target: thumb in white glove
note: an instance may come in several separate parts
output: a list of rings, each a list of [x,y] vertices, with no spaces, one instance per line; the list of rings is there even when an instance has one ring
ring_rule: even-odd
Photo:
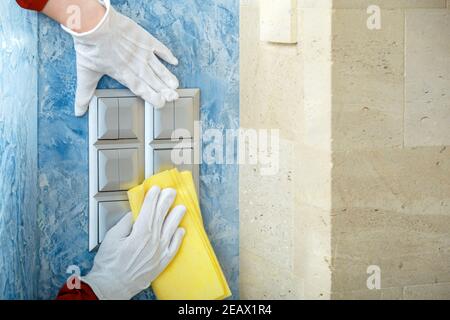
[[[176,90],[179,85],[177,78],[159,61],[158,57],[173,65],[177,65],[178,61],[169,49],[132,20],[116,11],[111,5],[109,0],[102,1],[106,9],[105,15],[98,25],[91,31],[84,33],[77,33],[64,26],[61,27],[73,36],[76,53],[77,65],[77,89],[75,101],[75,116],[81,116],[85,114],[98,82],[103,75],[107,75],[115,79],[128,88],[134,93],[157,108],[163,107],[167,101],[172,101],[178,98]]]
[[[158,187],[153,187],[147,194],[140,214],[134,225],[131,212],[121,219],[106,235],[94,260],[93,268],[82,280],[90,286],[100,300],[128,300],[149,286],[168,265],[175,256],[181,245],[185,233],[184,229],[178,227],[186,211],[185,206],[176,206],[167,216],[167,214],[175,199],[177,192],[173,189],[165,189],[161,191]]]

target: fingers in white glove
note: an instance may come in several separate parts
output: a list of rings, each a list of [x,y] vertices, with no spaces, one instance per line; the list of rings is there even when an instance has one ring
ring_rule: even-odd
[[[133,53],[129,47],[123,46],[122,51],[125,53],[119,53],[119,55],[125,64],[132,59],[134,59],[140,62],[139,64],[133,64],[129,66],[129,71],[137,77],[141,81],[143,81],[156,92],[160,93],[166,101],[174,101],[169,99],[173,96],[170,92],[171,88],[164,82],[160,78],[150,66],[148,60],[150,60],[150,55],[147,59],[143,59],[140,55],[134,52]]]
[[[107,237],[116,238],[125,238],[129,236],[133,227],[133,217],[131,212],[129,212],[112,228],[110,229],[106,235]]]
[[[168,260],[167,264],[174,258],[178,251],[180,247],[186,232],[184,228],[178,228],[173,237],[168,248],[168,255],[167,253],[166,257]]]
[[[124,36],[125,41],[127,42],[127,46],[123,45],[122,50],[127,52],[129,55],[134,57],[140,60],[142,64],[147,63],[149,64],[159,78],[164,82],[166,86],[170,89],[176,90],[179,86],[179,82],[175,75],[172,74],[157,57],[153,48],[142,46],[142,44],[137,44]]]
[[[147,243],[140,251],[138,256],[136,256],[136,260],[141,262],[135,266],[136,271],[133,277],[136,277],[140,274],[146,273],[153,269],[154,273],[153,278],[160,274],[159,267],[162,261],[155,261],[152,265],[151,259],[157,250],[157,255],[163,255],[162,260],[168,260],[164,257],[168,255],[173,251],[170,250],[178,250],[179,245],[171,249],[170,248],[171,244],[175,238],[175,234],[179,228],[178,228],[185,214],[186,210],[184,206],[180,205],[172,209],[165,219],[160,242],[158,247],[152,247],[151,242]],[[174,202],[170,199],[175,196],[172,189],[164,189],[161,193],[159,202],[163,202],[170,205]],[[167,212],[165,204],[156,209],[156,212],[159,212],[158,215],[163,212]],[[158,234],[154,227],[153,234]],[[180,235],[176,238],[177,242]],[[163,200],[164,196],[167,200]],[[182,235],[180,240],[182,240]],[[167,265],[168,262],[164,264]],[[169,260],[170,263],[171,258]],[[184,235],[184,228],[183,233]]]
[[[149,58],[148,60],[151,67],[154,70],[161,80],[165,82],[168,87],[174,90],[176,90],[179,86],[179,82],[177,78],[162,64],[156,56],[152,54]]]
[[[161,94],[154,91],[152,87],[148,86],[147,83],[141,80],[131,71],[123,75],[117,75],[115,78],[120,82],[131,90],[135,95],[142,97],[146,101],[152,104],[155,108],[161,108],[165,106],[166,101]]]
[[[175,200],[176,196],[176,189],[169,188],[162,190],[156,210],[155,223],[152,227],[152,231],[160,237],[162,231],[162,227],[165,219],[170,208]]]
[[[181,228],[178,228],[172,238],[168,248],[167,249],[164,255],[164,256],[161,260],[159,265],[156,270],[156,271],[158,275],[166,269],[166,268],[177,254],[181,246],[183,239],[185,235],[185,229]]]
[[[162,248],[165,248],[169,246],[169,244],[178,228],[186,212],[186,206],[180,205],[172,209],[170,213],[167,216],[164,222],[161,235]]]
[[[93,96],[98,83],[102,76],[102,74],[79,65],[77,67],[77,87],[75,101],[75,116],[79,117],[83,116],[88,110],[89,103]]]
[[[153,36],[144,29],[138,25],[138,27],[130,26],[129,28],[133,29],[135,33],[133,38],[127,37],[125,34],[124,36],[127,40],[131,42],[135,45],[143,49],[148,50],[157,54],[160,58],[173,65],[178,65],[178,60],[173,54],[166,46]],[[128,24],[136,24],[135,22],[128,18]]]
[[[154,40],[156,40],[155,51],[155,52],[160,58],[173,65],[178,65],[178,60],[168,48],[162,43],[156,39]]]
[[[136,272],[132,274],[132,279],[146,278],[151,277],[149,278],[155,279],[163,272],[174,258],[178,252],[180,248],[185,235],[185,230],[182,228],[178,228],[175,233],[169,246],[164,250],[164,254],[162,258],[156,266],[148,262],[139,264],[139,268]],[[142,286],[142,290],[148,287],[148,285]],[[146,283],[144,279],[144,283]]]
[[[153,186],[147,193],[144,200],[140,213],[134,225],[133,230],[131,236],[138,239],[142,239],[150,234],[152,224],[155,217],[156,208],[160,194],[161,190],[158,186]]]

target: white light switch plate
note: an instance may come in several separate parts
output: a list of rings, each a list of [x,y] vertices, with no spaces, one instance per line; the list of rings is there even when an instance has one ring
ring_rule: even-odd
[[[89,251],[93,250],[99,245],[108,229],[122,216],[129,211],[127,191],[142,182],[146,178],[160,171],[176,167],[182,170],[188,170],[192,171],[197,190],[199,185],[199,165],[191,163],[175,165],[172,161],[171,152],[179,152],[193,158],[195,150],[199,149],[199,144],[194,135],[194,122],[199,120],[200,89],[182,89],[178,90],[180,97],[178,101],[169,103],[162,109],[157,109],[134,95],[131,91],[124,89],[109,89],[107,90],[97,90],[90,104],[89,117]],[[181,126],[184,130],[182,135],[176,139],[171,139],[172,132]]]
[[[297,0],[260,0],[260,37],[261,41],[264,41],[278,43],[293,44],[297,43]]]

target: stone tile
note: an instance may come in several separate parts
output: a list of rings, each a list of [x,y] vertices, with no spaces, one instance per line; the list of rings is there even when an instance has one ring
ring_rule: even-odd
[[[365,149],[389,147],[399,147],[403,145],[403,96],[404,92],[403,73],[403,24],[404,16],[401,10],[388,10],[382,14],[382,30],[369,30],[366,25],[367,13],[363,10],[336,10],[333,15],[333,117],[332,121],[333,131],[333,150]]]
[[[357,291],[366,289],[367,269],[369,265],[378,265],[381,269],[381,287],[385,288],[450,281],[450,270],[447,265],[450,260],[450,240],[448,236],[448,229],[450,225],[450,216],[426,215],[406,215],[383,210],[377,212],[356,208],[341,212],[335,212],[332,220],[333,230],[332,240],[333,244],[333,292],[340,291]]]
[[[303,289],[293,272],[295,245],[293,241],[294,224],[293,219],[296,212],[294,205],[298,165],[294,157],[296,140],[302,136],[303,120],[303,92],[301,82],[303,76],[301,57],[296,46],[287,46],[263,43],[259,39],[259,25],[258,4],[253,1],[244,1],[241,7],[241,95],[240,124],[242,128],[263,129],[271,128],[280,129],[280,172],[273,176],[260,176],[260,166],[240,165],[240,260],[241,298],[264,299],[303,298]],[[290,74],[289,81],[286,81],[286,74]]]
[[[335,104],[333,115],[333,151],[348,151],[356,149],[370,150],[384,148],[399,148],[403,146],[403,128],[401,124],[403,120],[403,107],[400,102],[396,105],[390,104],[378,104],[373,103],[365,104]]]
[[[303,110],[303,123],[299,123],[304,129],[304,143],[329,152],[331,145],[331,113],[332,109],[331,90],[331,43],[330,39],[331,35],[331,10],[320,8],[314,9],[304,9],[300,10],[301,17],[300,36],[303,58],[303,76],[302,80],[304,105]]]
[[[371,290],[367,289],[358,291],[336,292],[332,293],[332,299],[335,300],[401,300],[403,296],[403,288],[399,287],[394,288],[387,288],[376,290]]]
[[[404,214],[423,215],[433,215],[450,216],[450,148],[442,147],[370,151],[334,152],[333,158],[332,188],[333,192],[332,199],[333,209],[337,211],[343,211],[349,208],[360,208],[374,210],[383,210],[392,211]]]
[[[332,4],[333,0],[298,0],[298,7],[301,8],[305,8],[309,9],[314,8],[332,8]]]
[[[406,17],[405,67],[405,146],[429,146],[450,145],[450,49],[450,13],[446,10],[422,10],[420,11],[407,11]]]
[[[260,253],[241,248],[240,254],[248,259],[241,259],[240,266],[240,298],[245,300],[250,299],[266,300],[267,299],[300,299],[304,298],[303,286],[302,281],[295,276],[290,269],[283,264],[282,261],[278,261],[270,255],[264,256]]]
[[[271,128],[280,130],[280,135],[288,140],[302,135],[302,128],[303,92],[301,83],[303,74],[301,57],[298,52],[297,46],[265,43],[259,40],[259,17],[257,7],[253,6],[245,6],[241,7],[240,53],[241,82],[240,95],[241,99],[240,116],[240,126],[246,128]],[[289,74],[289,81],[286,81],[286,74]]]
[[[296,195],[298,203],[307,204],[325,210],[330,210],[331,206],[331,181],[330,181],[332,166],[331,155],[325,151],[306,146],[296,146],[295,154],[297,174],[298,178],[296,181],[297,190]]]
[[[281,139],[280,144],[280,172],[273,176],[261,176],[258,166],[240,165],[240,262],[241,294],[247,299],[290,298],[297,297],[297,289],[292,288],[293,282],[290,274],[294,275],[294,252],[296,248],[294,241],[294,216],[297,212],[294,205],[296,185],[294,180],[297,166],[293,155],[294,151],[292,147],[293,141]],[[273,282],[267,282],[267,279],[273,279]]]
[[[278,47],[274,45],[261,45],[257,57],[256,66],[243,82],[244,87],[240,90],[245,93],[242,104],[241,109],[243,116],[241,125],[245,127],[270,128],[279,129],[282,138],[289,139],[302,136],[303,127],[303,92],[301,84],[303,71],[300,58],[295,47]],[[289,76],[289,81],[285,81],[287,73]]]
[[[417,286],[409,286],[404,288],[404,299],[409,300],[450,300],[450,283],[436,283],[438,284],[433,284]]]
[[[240,165],[240,205],[241,241],[245,247],[252,250],[272,252],[274,244],[278,246],[275,254],[280,254],[283,256],[289,256],[291,252],[293,228],[293,216],[296,212],[294,205],[296,185],[294,181],[296,164],[293,157],[293,151],[290,147],[292,141],[286,141],[282,139],[280,142],[280,172],[273,176],[261,176],[258,166]]]
[[[297,203],[296,208],[296,213],[294,217],[295,232],[294,237],[295,241],[294,264],[294,272],[300,279],[304,279],[305,294],[305,298],[310,299],[327,299],[331,290],[331,271],[330,266],[331,258],[331,233],[330,212],[313,206]]]
[[[341,9],[342,8],[366,8],[371,5],[377,5],[383,8],[446,8],[445,0],[333,0],[333,8]]]
[[[367,108],[374,104],[380,106],[387,103],[386,108],[393,108],[394,114],[398,113],[398,106],[403,104],[403,82],[404,48],[403,44],[404,38],[403,26],[404,22],[404,13],[400,10],[388,10],[383,14],[381,30],[369,30],[366,25],[367,15],[364,10],[336,10],[333,15],[333,104],[339,103],[346,104],[364,104]]]

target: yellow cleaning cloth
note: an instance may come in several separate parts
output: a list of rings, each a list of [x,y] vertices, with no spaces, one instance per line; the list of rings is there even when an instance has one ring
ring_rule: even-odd
[[[129,200],[134,219],[138,216],[146,194],[151,187],[156,185],[162,188],[173,188],[178,192],[173,207],[181,204],[185,206],[187,210],[185,216],[180,225],[186,230],[184,240],[176,257],[166,269],[152,284],[152,288],[158,299],[163,300],[220,300],[229,297],[231,293],[223,273],[204,228],[197,196],[191,172],[184,172],[180,173],[176,168],[156,175],[146,180],[143,184],[132,189],[128,193]]]

